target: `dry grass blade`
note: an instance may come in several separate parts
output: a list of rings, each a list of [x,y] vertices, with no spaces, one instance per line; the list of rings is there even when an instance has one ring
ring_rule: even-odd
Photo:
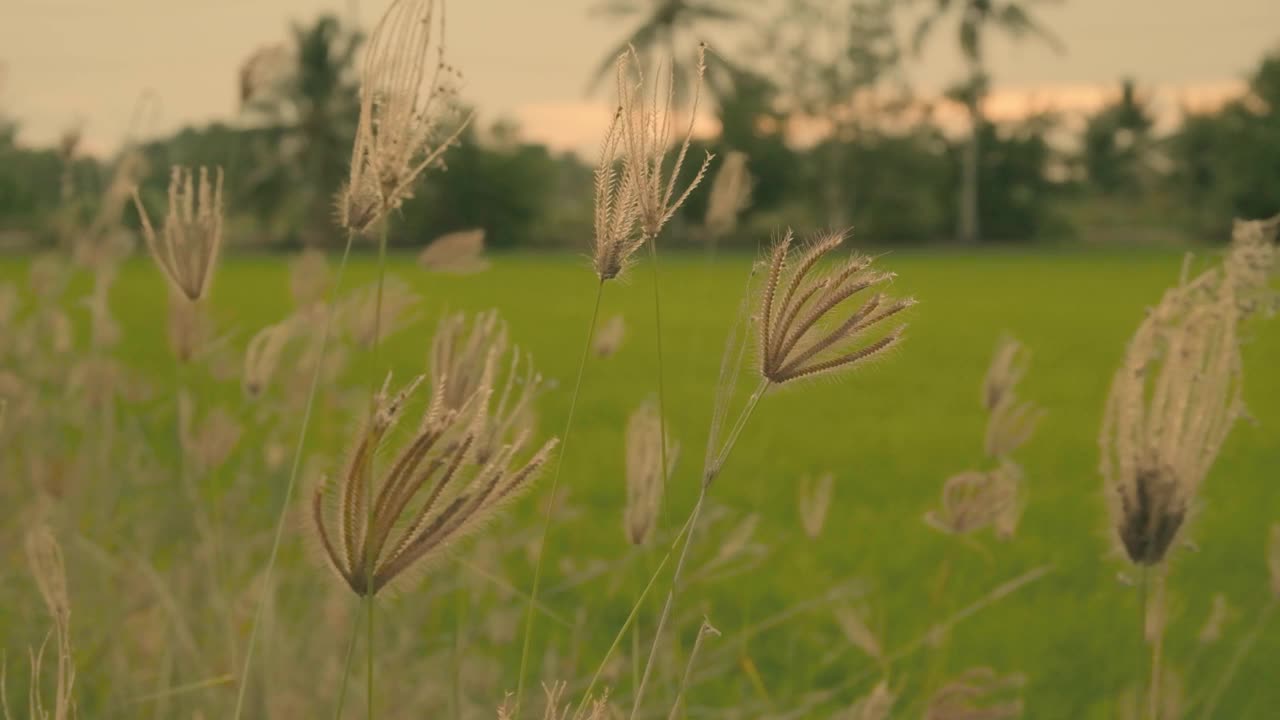
[[[223,209],[222,204],[223,173],[221,168],[215,169],[214,180],[210,183],[208,169],[200,167],[196,184],[190,169],[173,166],[168,192],[168,211],[161,233],[157,236],[135,188],[133,195],[146,241],[151,254],[173,287],[190,301],[194,302],[207,295],[222,244]]]
[[[884,662],[884,649],[879,637],[868,625],[861,611],[849,604],[844,604],[833,607],[833,614],[845,638],[853,645],[864,652],[868,657],[879,662]]]
[[[887,681],[881,681],[864,697],[858,700],[842,717],[846,720],[887,720],[890,716],[897,698],[893,691],[889,687]]]
[[[893,274],[871,271],[872,258],[855,254],[827,273],[814,273],[821,260],[841,246],[845,238],[842,233],[826,233],[797,253],[792,253],[793,235],[789,230],[773,248],[756,318],[759,326],[760,373],[769,382],[775,384],[841,371],[880,355],[899,342],[904,326],[898,326],[877,337],[868,338],[883,322],[916,304],[913,299],[891,300],[878,292],[846,316],[839,311],[842,306],[860,292],[891,281]]]

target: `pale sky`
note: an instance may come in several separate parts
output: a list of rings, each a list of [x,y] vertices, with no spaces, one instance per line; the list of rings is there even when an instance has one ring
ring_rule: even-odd
[[[46,144],[77,123],[83,127],[86,147],[97,153],[114,151],[126,133],[136,98],[149,89],[161,103],[147,133],[158,134],[188,123],[230,118],[236,110],[236,68],[255,48],[285,40],[290,20],[308,20],[325,11],[347,14],[350,0],[0,0],[0,109],[20,119],[24,141]],[[990,45],[990,66],[997,91],[1039,98],[1063,98],[1067,106],[1089,106],[1078,98],[1113,87],[1124,74],[1165,93],[1216,92],[1243,77],[1267,50],[1280,45],[1280,0],[1069,0],[1032,6],[1068,47],[1062,56],[1034,42],[1018,46],[996,40]],[[520,120],[525,136],[561,148],[591,148],[608,117],[605,97],[586,98],[586,79],[605,52],[623,38],[629,25],[607,23],[587,13],[596,0],[453,0],[449,4],[449,59],[466,74],[465,96],[489,120],[502,115]],[[922,91],[937,90],[960,76],[960,65],[950,27],[944,27],[925,56],[910,63],[911,78]],[[359,0],[359,12],[367,28],[390,0]],[[730,53],[741,44],[741,37],[709,34],[705,39]],[[767,9],[781,0],[746,0]]]

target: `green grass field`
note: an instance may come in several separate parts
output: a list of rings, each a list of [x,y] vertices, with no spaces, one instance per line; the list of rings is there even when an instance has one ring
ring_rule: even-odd
[[[849,702],[874,685],[876,666],[844,639],[824,597],[839,585],[865,607],[890,652],[909,645],[929,628],[1006,581],[1048,563],[1053,572],[958,624],[943,651],[924,647],[891,667],[891,685],[905,692],[901,716],[919,716],[918,690],[975,664],[1026,674],[1027,718],[1115,718],[1118,698],[1148,672],[1146,650],[1140,646],[1137,592],[1117,579],[1127,569],[1111,546],[1098,463],[1097,435],[1109,379],[1143,313],[1177,277],[1182,256],[1176,251],[989,251],[967,253],[895,251],[877,263],[900,274],[893,291],[918,297],[905,343],[889,357],[846,376],[786,388],[765,398],[712,491],[713,500],[737,514],[759,513],[754,542],[765,548],[763,558],[747,571],[693,583],[678,596],[680,642],[688,644],[703,613],[725,634],[704,648],[707,671],[689,692],[691,718],[710,708],[749,707],[780,712],[800,706],[811,690],[836,689],[835,699]],[[1176,550],[1169,585],[1168,663],[1184,671],[1188,697],[1208,690],[1269,596],[1263,545],[1269,524],[1280,520],[1280,374],[1280,321],[1253,320],[1244,345],[1246,400],[1254,421],[1238,422],[1208,480],[1186,537],[1198,547]],[[563,486],[575,511],[555,524],[550,538],[546,605],[567,617],[584,611],[586,632],[574,639],[588,669],[602,656],[661,547],[638,556],[623,536],[623,430],[628,414],[657,388],[651,274],[643,263],[606,289],[601,317],[626,316],[627,337],[616,356],[589,359],[573,432],[563,450]],[[561,432],[597,284],[585,258],[497,256],[490,271],[470,276],[427,275],[405,258],[393,258],[391,273],[409,282],[424,298],[415,323],[388,340],[384,362],[402,379],[422,370],[434,322],[444,310],[499,309],[544,374],[558,383],[540,405],[542,433]],[[661,277],[668,426],[683,447],[661,524],[669,531],[683,523],[695,496],[721,351],[742,292],[750,259],[744,256],[712,261],[693,255],[663,259]],[[971,544],[940,534],[922,522],[948,475],[983,466],[980,384],[998,337],[1007,330],[1033,350],[1033,363],[1019,393],[1048,409],[1037,435],[1017,454],[1027,474],[1029,504],[1015,538],[1003,543],[983,533]],[[214,286],[215,316],[239,348],[261,326],[288,314],[285,265],[277,259],[239,257],[224,261]],[[165,344],[162,282],[147,260],[129,262],[114,289],[113,304],[127,340],[121,354],[158,384],[174,372]],[[1280,700],[1273,662],[1280,654],[1280,622],[1270,627],[1241,668],[1219,718],[1268,717]],[[824,534],[812,541],[800,530],[796,486],[803,475],[834,472],[837,486]],[[1197,633],[1219,591],[1240,611],[1223,642],[1197,652]],[[494,533],[534,526],[550,474]],[[610,562],[599,577],[565,587],[565,560]],[[314,437],[317,450],[337,454],[335,433],[348,419],[324,416]],[[92,618],[96,589],[71,579],[77,617]],[[709,524],[695,542],[705,559],[733,528]],[[536,634],[535,659],[547,643],[566,643],[565,629],[544,621]],[[435,595],[438,632],[448,633],[460,605]],[[362,256],[349,268],[347,284],[370,282],[376,273],[372,259]],[[239,516],[264,519],[281,495],[274,477],[261,490],[262,511]],[[514,687],[519,637],[502,659],[506,686]],[[398,608],[416,602],[411,591],[386,604],[384,625],[395,626]],[[442,575],[460,571],[450,562],[428,574],[423,593]],[[5,261],[0,279],[19,279],[23,262]],[[527,588],[529,565],[518,564],[508,579]],[[95,685],[93,667],[80,668],[80,687]],[[355,372],[375,376],[364,358]],[[286,563],[302,563],[298,552],[286,552]],[[825,705],[800,717],[827,716]],[[654,620],[642,618],[645,639]],[[615,694],[627,697],[629,677]]]

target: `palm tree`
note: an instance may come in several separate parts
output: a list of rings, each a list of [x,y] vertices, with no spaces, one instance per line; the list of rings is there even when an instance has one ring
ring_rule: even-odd
[[[975,242],[980,234],[978,211],[978,171],[980,155],[979,139],[983,122],[982,103],[989,87],[989,78],[985,66],[985,34],[990,29],[1001,30],[1014,39],[1035,36],[1059,52],[1063,47],[1061,41],[1036,20],[1023,5],[1013,0],[1002,2],[994,0],[932,0],[933,6],[915,29],[913,44],[917,54],[935,25],[945,17],[956,13],[959,46],[968,66],[967,77],[950,94],[965,106],[970,119],[971,133],[965,150],[960,211],[960,238],[967,242]]]
[[[357,86],[354,73],[355,55],[362,39],[358,33],[346,29],[336,17],[326,14],[310,25],[294,25],[292,32],[291,66],[267,87],[242,89],[246,111],[263,117],[270,136],[274,136],[274,162],[259,170],[265,183],[285,174],[306,189],[305,218],[306,235],[316,239],[328,236],[332,198],[346,174],[349,152],[359,111]]]
[[[588,89],[594,91],[611,72],[616,58],[630,48],[634,48],[641,61],[641,68],[655,68],[664,56],[674,64],[674,78],[688,77],[689,68],[676,56],[677,35],[682,31],[707,22],[733,23],[743,20],[743,15],[724,0],[603,0],[592,7],[592,13],[615,20],[641,17],[640,22],[623,41],[605,56],[592,77]],[[682,105],[686,95],[685,88],[678,83],[676,87],[676,106]],[[728,62],[713,53],[709,58],[714,64],[709,70],[714,72],[716,64]],[[714,93],[718,84],[710,77],[708,85]],[[727,75],[732,75],[734,71],[731,66],[724,70]]]

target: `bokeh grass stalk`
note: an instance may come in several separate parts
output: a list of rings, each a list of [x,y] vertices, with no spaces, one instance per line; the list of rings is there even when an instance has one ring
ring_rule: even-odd
[[[325,357],[331,335],[337,296],[348,262],[355,235],[353,231],[348,233],[342,257],[329,295],[316,363],[311,379],[302,417],[298,440],[294,450],[290,473],[275,530],[267,565],[265,569],[261,593],[254,616],[242,666],[235,710],[233,718],[237,720],[242,716],[247,687],[257,638],[266,604],[272,590],[271,583],[277,562],[288,511],[301,467],[303,454]]]
[[[517,682],[517,687],[512,717],[519,718],[532,635],[533,620],[546,552],[547,540],[558,496],[559,481],[566,457],[567,449],[585,369],[590,354],[599,316],[605,280],[601,278],[598,283],[587,335],[584,345],[572,393],[564,431],[561,435],[561,445],[551,483],[550,494],[539,538],[533,580],[527,606]]]

